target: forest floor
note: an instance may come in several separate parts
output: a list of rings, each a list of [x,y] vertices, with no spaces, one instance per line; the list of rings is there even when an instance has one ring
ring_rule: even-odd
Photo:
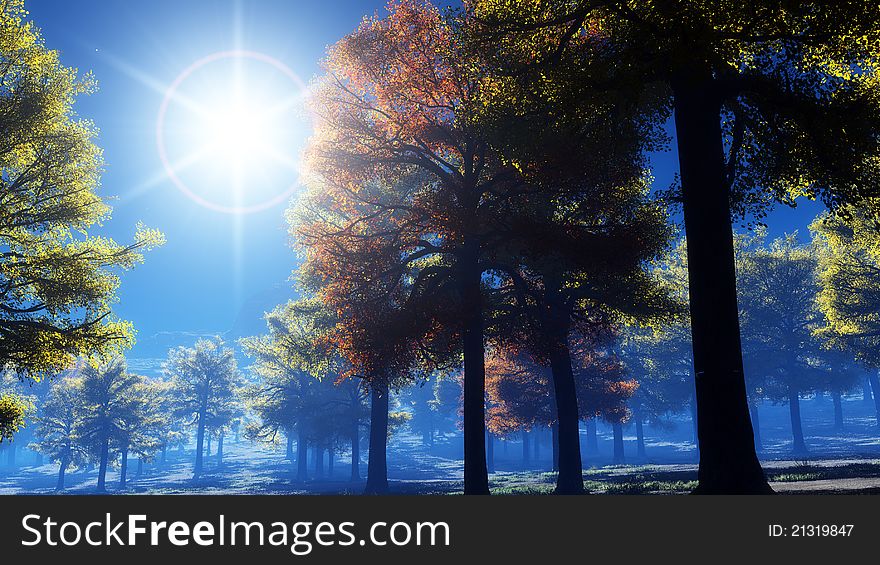
[[[783,494],[880,494],[880,435],[872,406],[855,395],[844,400],[845,429],[834,428],[830,399],[803,400],[803,422],[810,454],[792,456],[787,406],[767,404],[761,407],[762,464],[774,490]],[[363,481],[351,481],[351,464],[347,454],[338,455],[331,471],[325,458],[325,468],[319,477],[313,458],[309,458],[309,481],[295,482],[293,464],[285,459],[283,447],[228,440],[222,465],[218,465],[214,454],[206,460],[206,472],[199,481],[192,481],[193,450],[169,452],[166,463],[145,463],[139,475],[137,460],[130,461],[127,487],[118,488],[119,466],[112,467],[107,476],[108,491],[123,494],[357,494],[363,491]],[[588,490],[596,494],[685,494],[696,486],[697,454],[693,441],[691,423],[686,418],[646,426],[645,444],[647,457],[636,456],[634,429],[626,429],[625,438],[626,465],[612,465],[611,429],[600,424],[597,449],[589,449],[584,435],[584,476]],[[426,446],[422,438],[406,431],[396,433],[389,445],[389,477],[391,494],[457,494],[462,488],[461,433],[451,428],[436,435],[432,446]],[[495,441],[495,472],[490,475],[490,488],[494,494],[543,494],[552,492],[556,475],[550,471],[549,432],[531,433],[527,460],[520,440]],[[15,465],[8,465],[6,452],[0,459],[0,494],[53,494],[59,469],[56,463],[43,462],[30,450],[18,449]],[[67,473],[65,494],[94,494],[98,474],[92,467]],[[358,470],[362,477],[367,469],[363,461]],[[366,460],[366,442],[361,455]]]

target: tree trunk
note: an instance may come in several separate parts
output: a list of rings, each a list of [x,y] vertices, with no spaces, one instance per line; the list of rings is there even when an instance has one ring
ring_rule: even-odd
[[[387,494],[388,488],[386,450],[387,446],[389,398],[388,387],[383,384],[375,383],[371,391],[371,416],[368,455],[368,475],[364,494]]]
[[[333,477],[334,459],[334,450],[332,446],[327,449],[328,457],[328,477]]]
[[[530,433],[524,429],[521,433],[522,433],[522,459],[524,467],[528,467],[530,463],[530,455],[531,451],[530,446]]]
[[[203,401],[200,411],[198,415],[197,432],[193,478],[195,480],[199,479],[203,469],[204,446],[205,434],[205,422],[207,410],[207,402]]]
[[[464,363],[463,405],[464,465],[464,495],[489,495],[485,440],[485,378],[483,320],[481,293],[481,270],[479,266],[479,242],[472,236],[464,242],[459,260],[463,331],[462,343]]]
[[[294,460],[293,443],[293,434],[287,429],[286,436],[286,459],[291,462],[295,461]]]
[[[623,433],[623,427],[621,423],[612,423],[613,437],[613,457],[612,464],[618,465],[620,464],[624,464],[625,460]]]
[[[588,451],[596,455],[599,451],[597,428],[597,423],[595,418],[589,418],[586,423],[587,441],[586,446]]]
[[[843,431],[844,427],[844,422],[842,408],[841,392],[838,390],[832,390],[832,396],[834,411],[834,429],[838,431]]]
[[[771,492],[756,454],[746,395],[739,327],[733,240],[729,192],[725,174],[720,117],[721,97],[714,93],[711,73],[680,69],[673,81],[676,134],[679,156],[684,220],[686,232],[691,324],[694,360],[700,456],[697,493],[755,494]]]
[[[643,418],[639,413],[635,418],[635,422],[637,441],[637,457],[641,459],[646,458],[645,437],[644,439]]]
[[[109,452],[109,437],[105,434],[104,434],[101,441],[99,460],[99,466],[97,484],[97,492],[106,492],[106,473],[108,464]]]
[[[144,460],[143,455],[139,455],[138,459],[138,463],[136,473],[136,477],[141,477],[143,473],[144,467]]]
[[[352,426],[351,439],[351,472],[350,481],[355,482],[359,482],[361,479],[359,471],[360,457],[360,450],[359,421],[354,419]]]
[[[560,494],[582,494],[584,489],[580,448],[578,399],[568,342],[570,327],[570,313],[560,293],[561,281],[545,275],[546,316],[543,321],[543,328],[549,340],[549,357],[553,387],[552,395],[555,402],[558,440],[558,471],[555,493]]]
[[[126,487],[126,483],[128,463],[128,459],[129,449],[128,445],[124,445],[122,449],[121,458],[120,483],[119,482],[120,489],[124,489]]]
[[[552,457],[552,470],[557,473],[559,469],[559,451],[558,428],[558,422],[553,422],[551,426]]]
[[[217,458],[217,464],[218,468],[221,468],[223,464],[223,450],[224,444],[225,432],[221,431],[218,441]]]
[[[297,461],[297,481],[301,482],[307,480],[307,440],[304,426],[301,422],[298,426],[297,449],[297,453],[296,457]]]
[[[871,386],[873,399],[875,406],[875,417],[879,428],[880,426],[880,381],[876,372],[870,372],[868,378],[869,382]]]
[[[555,341],[550,352],[550,360],[557,417],[558,457],[558,471],[555,493],[560,494],[580,494],[584,492],[579,434],[579,420],[576,387],[572,370],[570,353],[566,341],[567,329]]]
[[[873,402],[873,396],[871,390],[870,382],[868,377],[862,378],[862,399],[864,403],[870,406]]]
[[[789,386],[789,396],[790,416],[793,439],[793,451],[797,454],[803,454],[807,451],[804,439],[800,411],[800,401],[797,389],[793,386]]]
[[[8,466],[12,469],[14,469],[16,465],[16,458],[17,444],[14,442],[10,442],[8,450],[7,459]]]
[[[488,473],[495,473],[494,462],[494,437],[492,433],[487,431],[486,448],[487,446],[487,469]]]
[[[69,464],[69,458],[65,456],[61,459],[60,464],[58,478],[55,491],[60,491],[64,490],[65,486],[65,476],[66,470]]]
[[[759,452],[763,450],[763,445],[761,435],[758,401],[756,400],[749,403],[754,433],[754,440],[756,448]]]
[[[207,440],[206,455],[205,453],[206,458],[210,458],[212,450],[212,440],[213,438],[210,432],[207,436]]]
[[[315,478],[320,479],[324,478],[324,448],[316,444],[313,449],[314,453],[315,473]]]
[[[541,455],[540,445],[542,437],[542,431],[540,427],[536,427],[532,432],[533,436],[533,440],[534,458],[536,465],[540,460],[540,453]]]

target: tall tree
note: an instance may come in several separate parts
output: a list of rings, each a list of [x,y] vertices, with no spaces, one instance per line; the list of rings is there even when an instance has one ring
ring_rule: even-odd
[[[793,203],[796,197],[820,198],[831,207],[877,195],[879,139],[878,132],[877,64],[880,41],[880,6],[872,0],[836,2],[785,2],[758,0],[719,5],[713,2],[549,1],[479,0],[468,5],[497,52],[529,81],[585,96],[601,95],[633,100],[649,98],[660,94],[674,117],[680,169],[680,189],[673,192],[683,205],[689,269],[690,306],[699,417],[700,461],[698,493],[770,493],[755,452],[744,380],[739,329],[731,214],[762,213],[774,202]]]
[[[818,333],[831,347],[850,352],[870,369],[868,377],[873,393],[878,426],[880,426],[880,381],[876,375],[880,365],[880,246],[877,226],[870,214],[852,208],[845,218],[822,215],[810,225],[818,257],[819,307],[825,317],[825,323]]]
[[[0,302],[0,367],[12,366],[21,377],[51,376],[71,366],[75,357],[117,353],[132,340],[132,324],[114,318],[110,308],[119,284],[118,269],[129,269],[142,260],[142,251],[162,242],[162,234],[139,225],[133,243],[122,246],[105,237],[89,235],[91,229],[109,217],[110,208],[98,195],[99,179],[103,164],[101,150],[93,143],[98,131],[92,122],[78,117],[73,108],[76,97],[95,91],[95,81],[89,73],[80,77],[75,69],[61,65],[58,52],[47,49],[37,27],[27,20],[22,0],[8,0],[0,6],[0,125],[3,139],[0,155]]]
[[[362,213],[348,221],[350,227],[370,219],[395,223],[394,236],[376,240],[373,245],[389,244],[401,249],[394,272],[414,279],[407,292],[414,295],[413,303],[442,286],[450,297],[445,308],[458,314],[454,324],[464,364],[465,493],[488,494],[485,448],[484,390],[484,318],[482,304],[483,254],[489,242],[486,215],[492,213],[493,202],[505,199],[512,167],[501,162],[488,148],[483,131],[469,122],[467,107],[475,102],[482,72],[481,64],[456,41],[454,25],[425,0],[405,0],[389,4],[388,17],[366,19],[357,30],[332,47],[324,66],[326,75],[316,86],[313,107],[318,120],[309,152],[308,169],[337,208],[352,212],[359,205]],[[379,183],[388,187],[388,192],[365,191],[366,187]]]
[[[213,339],[199,339],[192,348],[180,347],[171,350],[165,364],[164,371],[174,384],[177,394],[176,413],[188,419],[196,426],[196,445],[193,478],[198,480],[204,470],[204,447],[206,430],[211,420],[235,394],[240,378],[233,351],[219,338]]]
[[[822,366],[823,351],[813,332],[822,324],[822,315],[815,302],[818,289],[815,252],[810,246],[798,244],[796,233],[764,244],[764,233],[760,232],[754,236],[744,239],[738,254],[740,306],[742,312],[744,355],[747,379],[758,378],[766,394],[775,400],[785,400],[789,402],[794,452],[806,452],[800,413],[800,395],[820,389],[826,376]]]

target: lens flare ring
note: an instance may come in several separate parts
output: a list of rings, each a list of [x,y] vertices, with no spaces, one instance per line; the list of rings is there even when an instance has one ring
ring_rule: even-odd
[[[168,108],[174,100],[178,89],[193,73],[211,63],[225,59],[248,59],[266,63],[282,73],[292,81],[301,92],[306,90],[305,84],[293,70],[278,59],[257,51],[235,49],[216,52],[199,59],[181,72],[167,89],[159,109],[156,126],[156,140],[158,153],[164,169],[169,178],[177,188],[189,198],[203,207],[227,214],[248,214],[270,208],[287,200],[299,184],[294,181],[282,192],[270,198],[249,206],[228,206],[214,202],[196,193],[181,179],[170,160],[165,141],[165,124]]]

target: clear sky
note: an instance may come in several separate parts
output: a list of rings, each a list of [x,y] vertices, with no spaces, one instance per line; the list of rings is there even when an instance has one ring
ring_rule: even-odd
[[[103,178],[103,195],[115,197],[113,217],[99,231],[125,242],[131,237],[137,220],[166,233],[167,245],[148,254],[145,264],[124,275],[117,314],[135,323],[139,341],[129,356],[132,368],[154,373],[169,346],[192,343],[197,335],[227,333],[232,338],[262,330],[261,313],[293,294],[288,279],[297,259],[287,244],[283,202],[254,213],[233,216],[200,205],[179,191],[164,172],[156,142],[156,121],[165,93],[182,71],[201,58],[217,52],[237,48],[263,53],[281,62],[306,82],[315,74],[326,48],[355,27],[364,15],[384,10],[382,1],[348,0],[295,1],[291,0],[29,0],[28,9],[50,48],[60,50],[63,64],[94,72],[100,87],[99,93],[78,100],[77,113],[95,121],[101,131],[99,142],[108,165]],[[779,211],[769,218],[774,232],[802,229],[819,208],[815,204],[804,209]],[[655,157],[657,184],[667,185],[676,169],[674,153]],[[307,136],[307,131],[294,129],[290,150]],[[296,180],[295,172],[289,169],[278,193]],[[209,196],[210,186],[193,186],[198,191]],[[213,72],[223,72],[222,63],[216,64]]]
[[[296,259],[287,244],[283,202],[259,212],[239,216],[222,213],[203,207],[185,196],[167,178],[158,155],[155,130],[158,112],[166,90],[180,73],[193,62],[212,53],[237,48],[262,52],[285,64],[306,82],[316,73],[325,48],[353,29],[364,15],[383,9],[383,3],[358,0],[328,0],[303,2],[280,0],[157,0],[143,1],[91,0],[31,0],[26,4],[35,23],[42,29],[48,47],[60,50],[63,64],[94,72],[99,84],[99,93],[80,99],[75,107],[80,115],[94,120],[101,131],[99,142],[108,165],[102,181],[102,194],[115,197],[112,219],[96,231],[124,241],[130,240],[137,220],[164,231],[168,244],[148,254],[145,264],[123,275],[121,298],[115,309],[122,318],[134,321],[139,341],[130,355],[132,367],[155,365],[169,345],[192,343],[195,335],[232,332],[232,337],[261,329],[261,313],[291,294],[288,279]],[[283,187],[296,180],[293,170]]]

